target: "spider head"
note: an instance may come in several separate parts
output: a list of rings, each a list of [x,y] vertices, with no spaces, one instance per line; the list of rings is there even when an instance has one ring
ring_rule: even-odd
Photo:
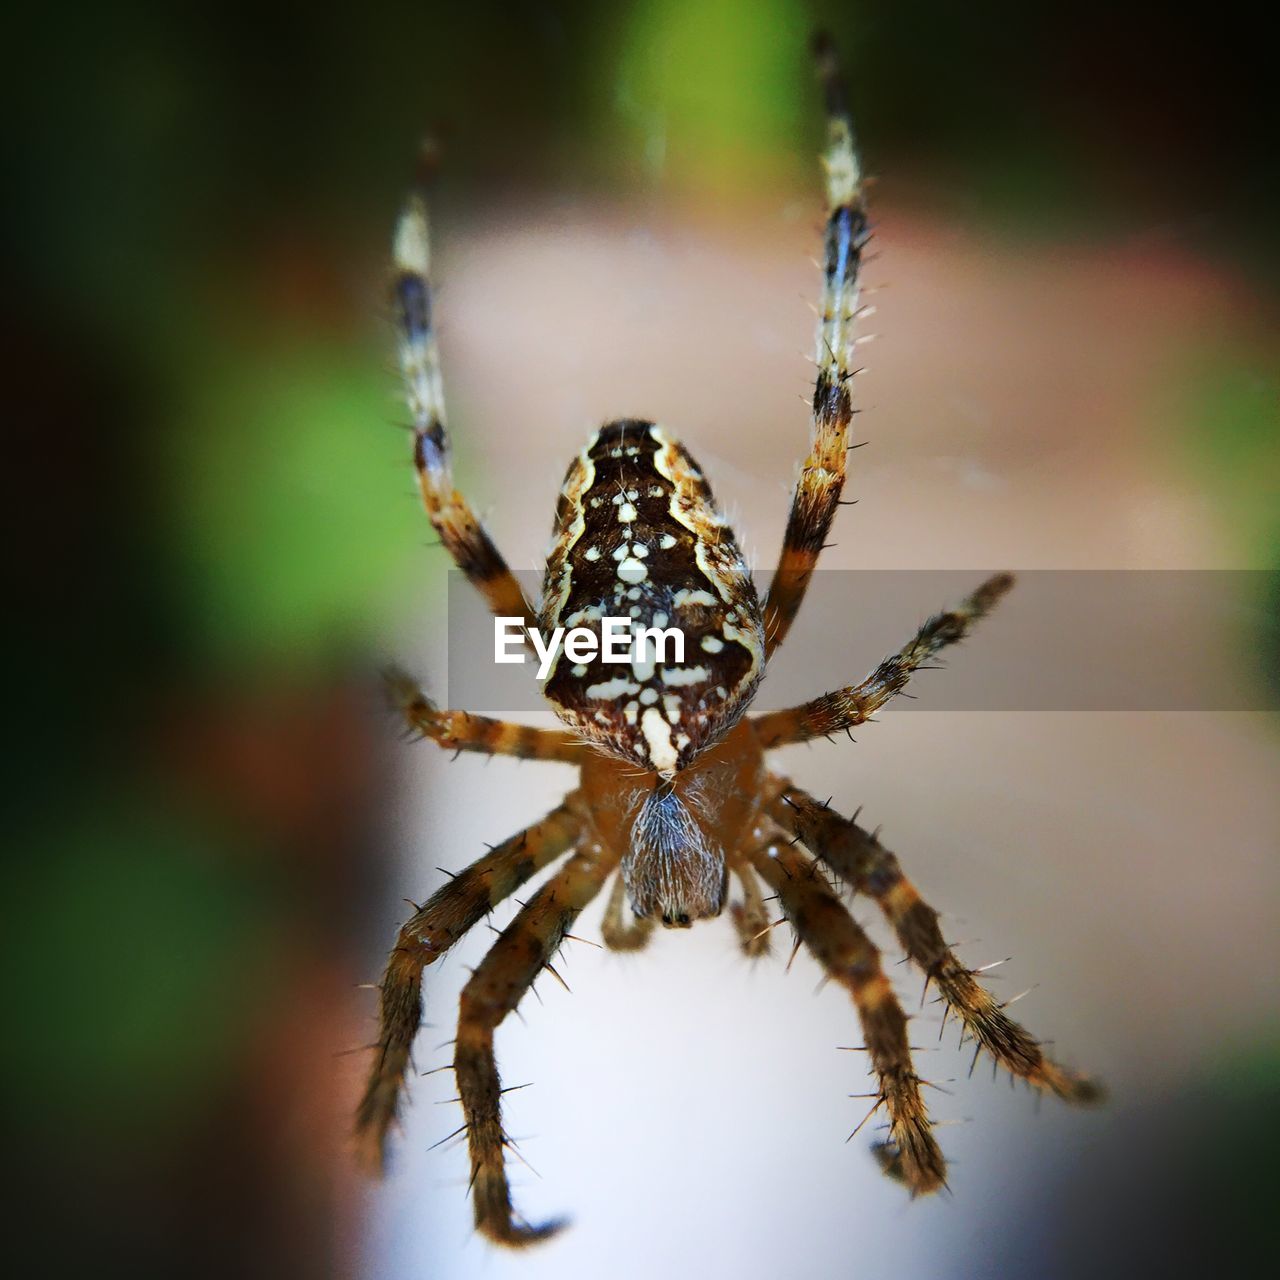
[[[677,790],[673,781],[660,780],[644,801],[632,827],[630,846],[622,861],[622,872],[634,914],[643,917],[657,917],[668,927],[689,927],[695,920],[720,914],[726,890],[727,870],[724,853],[695,814],[694,807]]]
[[[592,754],[583,764],[582,781],[597,838],[622,854],[621,871],[635,915],[654,918],[671,927],[686,927],[699,919],[719,915],[725,901],[727,852],[740,849],[753,837],[753,824],[758,821],[758,799],[767,783],[763,752],[752,728],[743,722],[670,776],[638,771],[635,765],[605,754]]]

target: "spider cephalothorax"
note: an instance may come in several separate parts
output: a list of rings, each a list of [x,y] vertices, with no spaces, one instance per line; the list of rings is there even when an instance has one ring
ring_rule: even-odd
[[[1073,1103],[1097,1099],[1097,1085],[1056,1065],[952,953],[929,907],[876,836],[767,770],[765,751],[857,726],[898,693],[923,662],[965,635],[1013,584],[1009,574],[995,575],[956,608],[932,617],[908,643],[860,682],[783,711],[745,716],[762,675],[795,618],[839,503],[850,445],[852,352],[861,253],[869,234],[853,133],[829,43],[816,50],[827,105],[827,224],[811,447],[796,488],[780,557],[767,597],[760,603],[747,566],[696,462],[662,427],[622,419],[601,427],[571,464],[561,492],[540,609],[535,610],[453,483],[431,306],[426,200],[413,195],[396,231],[394,292],[401,330],[400,357],[414,423],[416,468],[426,510],[444,545],[500,617],[518,617],[531,629],[587,628],[600,642],[607,618],[683,636],[683,654],[638,648],[625,665],[559,651],[546,674],[545,694],[568,730],[548,731],[436,708],[407,677],[393,675],[391,686],[408,725],[447,748],[570,762],[580,768],[580,784],[553,813],[492,849],[453,878],[403,925],[381,984],[381,1031],[356,1126],[368,1164],[381,1170],[421,1017],[421,971],[531,877],[563,858],[558,870],[528,899],[470,978],[462,995],[454,1062],[470,1152],[477,1227],[497,1242],[516,1246],[544,1237],[558,1225],[529,1226],[513,1213],[507,1176],[493,1033],[553,957],[576,917],[612,878],[602,931],[606,945],[623,951],[643,947],[656,920],[679,927],[722,912],[732,875],[742,896],[729,906],[744,951],[753,957],[768,951],[770,927],[760,881],[772,890],[799,939],[855,1003],[889,1136],[876,1149],[886,1170],[918,1194],[944,1186],[945,1167],[913,1068],[903,1012],[871,942],[830,881],[876,901],[903,948],[979,1048],[1013,1075]]]

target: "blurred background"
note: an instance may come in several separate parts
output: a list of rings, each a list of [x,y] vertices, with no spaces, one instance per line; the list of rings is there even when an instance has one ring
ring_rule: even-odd
[[[1271,44],[1243,4],[1155,16],[1136,6],[692,0],[165,7],[120,0],[112,6],[28,7],[11,15],[5,141],[10,262],[3,317],[15,475],[7,511],[21,602],[10,615],[7,1091],[17,1110],[11,1159],[45,1274],[427,1277],[712,1275],[912,1277],[1247,1274],[1276,1253],[1278,788],[1274,714],[893,712],[855,744],[791,750],[779,766],[884,831],[975,964],[1003,958],[1029,1025],[1112,1086],[1108,1108],[1080,1115],[993,1084],[947,1041],[926,1066],[956,1094],[940,1097],[955,1194],[914,1206],[876,1171],[863,1134],[846,1146],[866,1083],[852,1011],[805,958],[742,964],[726,921],[658,940],[640,959],[569,946],[566,992],[549,983],[499,1035],[511,1118],[532,1166],[512,1171],[527,1215],[572,1214],[572,1232],[524,1257],[496,1254],[470,1233],[462,1150],[426,1150],[459,1123],[446,1073],[418,1081],[392,1177],[378,1188],[355,1178],[345,1143],[372,1030],[373,981],[405,904],[554,803],[571,779],[561,767],[459,759],[398,742],[374,675],[389,656],[444,684],[446,564],[414,499],[384,297],[388,234],[424,129],[441,138],[447,159],[435,218],[443,352],[461,479],[515,566],[539,563],[564,465],[600,420],[634,414],[667,421],[703,461],[761,568],[771,567],[805,433],[821,207],[816,156],[823,132],[805,46],[819,23],[841,40],[879,228],[859,453],[826,568],[1276,568],[1280,557],[1280,178]],[[420,1068],[440,1065],[460,984],[492,935],[482,932],[431,974]],[[1260,588],[1221,658],[1274,679],[1276,596]],[[850,679],[871,663],[850,618]]]

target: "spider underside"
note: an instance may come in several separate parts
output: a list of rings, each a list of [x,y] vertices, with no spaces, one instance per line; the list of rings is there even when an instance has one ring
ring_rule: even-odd
[[[936,615],[863,681],[780,712],[745,715],[766,666],[795,619],[840,501],[850,444],[852,356],[860,258],[870,235],[852,127],[830,43],[815,45],[827,111],[825,249],[811,448],[796,486],[778,565],[765,600],[759,601],[748,568],[696,462],[661,426],[628,418],[601,427],[570,466],[559,500],[541,604],[536,611],[453,482],[431,302],[426,200],[412,194],[396,231],[394,284],[402,370],[413,421],[415,463],[424,506],[445,548],[499,616],[516,616],[545,631],[626,615],[646,626],[680,626],[686,637],[684,663],[572,664],[560,654],[544,688],[566,729],[544,730],[436,708],[406,676],[392,675],[390,686],[408,727],[448,749],[575,763],[580,784],[545,818],[504,841],[450,880],[402,926],[380,985],[380,1032],[356,1127],[362,1158],[380,1172],[421,1020],[421,972],[538,871],[560,864],[498,937],[462,992],[453,1064],[465,1118],[476,1226],[498,1244],[520,1246],[547,1237],[561,1224],[529,1225],[512,1209],[493,1035],[555,954],[579,913],[613,880],[602,929],[604,944],[619,951],[643,948],[656,921],[678,927],[721,914],[732,875],[743,896],[729,910],[747,956],[768,951],[770,927],[762,883],[825,972],[848,991],[857,1010],[889,1135],[875,1148],[885,1170],[917,1194],[944,1187],[946,1170],[912,1063],[905,1016],[873,945],[830,882],[876,901],[905,952],[978,1047],[1012,1075],[1072,1103],[1096,1101],[1099,1087],[1055,1064],[960,962],[941,936],[937,918],[878,838],[766,768],[765,751],[850,729],[871,717],[937,652],[961,639],[1013,584],[1010,574],[993,576],[956,608]]]

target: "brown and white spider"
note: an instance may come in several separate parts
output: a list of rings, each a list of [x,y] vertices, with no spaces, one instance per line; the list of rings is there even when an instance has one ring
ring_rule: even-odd
[[[421,972],[536,873],[565,858],[499,937],[463,990],[453,1059],[469,1148],[476,1225],[495,1242],[518,1247],[551,1235],[560,1224],[528,1225],[512,1211],[493,1034],[554,956],[577,916],[613,877],[602,929],[605,945],[627,951],[643,947],[656,921],[680,928],[722,912],[732,871],[743,894],[730,910],[747,956],[765,952],[770,929],[761,879],[827,975],[847,989],[858,1011],[889,1134],[876,1150],[884,1169],[919,1194],[942,1188],[946,1170],[912,1065],[905,1018],[876,950],[828,879],[876,901],[905,951],[978,1047],[1009,1072],[1072,1103],[1096,1101],[1099,1087],[1052,1062],[950,950],[929,907],[876,836],[766,769],[765,751],[846,730],[872,717],[937,651],[960,640],[1013,584],[1009,574],[993,576],[955,609],[933,616],[907,645],[858,683],[793,708],[752,718],[745,715],[769,661],[796,617],[840,500],[850,445],[852,354],[860,256],[869,236],[859,161],[832,45],[821,38],[814,44],[827,111],[825,262],[811,449],[796,487],[778,567],[762,606],[745,561],[695,461],[663,428],[638,419],[608,422],[570,465],[560,496],[540,609],[534,610],[452,479],[431,302],[426,204],[421,192],[411,197],[396,229],[394,293],[400,327],[400,360],[414,425],[414,458],[424,505],[443,543],[495,612],[541,629],[599,625],[605,616],[629,616],[646,626],[677,627],[685,633],[685,663],[637,662],[622,668],[556,659],[544,691],[568,730],[543,730],[437,708],[404,676],[391,681],[407,725],[449,749],[571,762],[582,770],[578,787],[548,816],[503,842],[449,881],[401,929],[380,986],[381,1035],[356,1121],[361,1154],[380,1171],[421,1019]],[[624,895],[635,918],[624,920]]]

